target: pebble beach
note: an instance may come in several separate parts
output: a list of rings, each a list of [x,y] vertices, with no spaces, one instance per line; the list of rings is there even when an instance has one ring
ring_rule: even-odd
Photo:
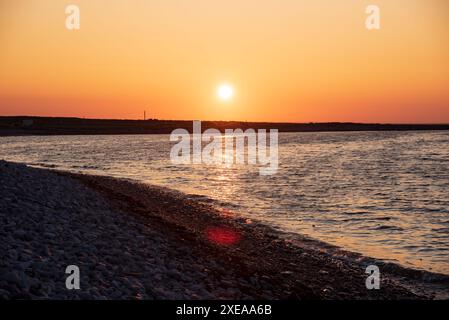
[[[270,228],[219,210],[172,191],[126,180],[77,174],[34,168],[21,164],[0,161],[0,299],[10,300],[21,299],[91,300],[190,299],[429,299],[443,297],[449,286],[447,277],[403,268],[389,264],[381,265],[383,276],[380,290],[366,290],[364,268],[370,260],[357,254],[345,254],[330,246],[324,246],[318,251],[316,242],[306,239],[288,242]],[[68,290],[65,284],[67,276],[65,270],[68,265],[77,265],[80,271],[80,290]]]

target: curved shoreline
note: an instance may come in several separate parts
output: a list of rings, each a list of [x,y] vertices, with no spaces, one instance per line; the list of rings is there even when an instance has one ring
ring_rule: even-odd
[[[447,299],[449,295],[449,276],[442,274],[408,268],[395,264],[364,256],[358,253],[350,252],[330,244],[298,235],[293,239],[285,239],[283,232],[262,223],[255,223],[243,217],[234,215],[231,211],[221,211],[214,206],[193,200],[191,196],[171,189],[153,186],[128,179],[121,179],[73,173],[62,173],[73,177],[83,182],[88,186],[101,192],[114,203],[125,207],[127,212],[133,212],[150,219],[160,219],[174,229],[181,228],[188,236],[194,236],[193,240],[212,247],[221,254],[233,255],[251,264],[248,253],[252,253],[256,261],[255,266],[275,270],[264,257],[266,253],[275,254],[276,258],[272,258],[279,267],[283,265],[280,261],[286,262],[289,267],[277,269],[283,275],[299,274],[303,266],[293,266],[294,261],[301,261],[304,265],[304,257],[311,257],[330,265],[314,266],[316,270],[306,270],[313,276],[318,276],[323,279],[314,284],[310,280],[310,285],[313,289],[315,298],[338,298],[339,294],[326,296],[329,290],[335,290],[329,283],[337,283],[336,279],[329,279],[326,275],[338,278],[339,269],[344,265],[348,268],[348,273],[358,270],[351,276],[363,278],[361,290],[366,292],[365,283],[366,276],[364,272],[367,265],[377,264],[386,277],[387,286],[391,284],[403,286],[420,296],[442,298]],[[238,232],[243,242],[230,246],[217,244],[207,238],[207,230],[209,225],[217,225]],[[380,298],[372,290],[370,294],[361,294],[359,298],[367,299]],[[138,204],[138,208],[130,208],[129,204]],[[269,252],[258,252],[262,246]],[[309,287],[305,281],[304,287]],[[407,295],[399,298],[408,298]],[[304,266],[308,269],[312,266]],[[320,285],[322,290],[319,294]]]
[[[180,193],[128,180],[42,169],[31,168],[24,165],[0,162],[0,171],[10,177],[2,187],[11,188],[25,177],[30,184],[44,184],[44,188],[60,190],[60,196],[76,203],[71,210],[61,207],[66,211],[72,211],[69,219],[78,219],[77,210],[86,207],[86,217],[97,220],[113,214],[114,225],[92,225],[83,236],[94,239],[90,242],[94,263],[91,267],[95,273],[99,259],[106,269],[112,264],[119,265],[121,270],[99,276],[105,287],[95,288],[94,292],[64,293],[42,295],[20,291],[19,282],[13,288],[17,292],[2,292],[6,299],[20,298],[21,293],[32,298],[68,299],[72,298],[91,299],[285,299],[420,299],[447,298],[449,290],[449,277],[428,272],[409,269],[389,263],[385,263],[342,250],[330,245],[299,236],[296,241],[287,241],[275,230],[268,226],[250,221],[219,210],[212,206],[190,199]],[[367,290],[365,286],[365,267],[372,263],[378,265],[381,271],[381,290]],[[110,283],[116,281],[117,272],[129,288],[139,288],[138,294],[109,293]],[[13,265],[0,265],[0,285],[9,284],[5,277]],[[74,190],[80,190],[91,197],[90,202],[97,198],[101,200],[93,207],[89,207],[92,203],[83,203],[83,195]],[[83,255],[79,249],[85,249],[85,243],[79,238],[80,244],[71,250],[75,256]],[[7,241],[16,241],[11,237],[2,240],[6,252],[12,251]],[[144,242],[151,242],[154,247],[142,248],[137,240]],[[96,239],[88,234],[100,227],[101,232]],[[36,270],[29,268],[22,272],[29,278]],[[117,257],[114,263],[108,252],[112,250]],[[117,247],[123,245],[128,249],[124,254]],[[110,241],[110,248],[104,248],[104,241]],[[155,261],[154,266],[148,267],[148,261]],[[27,206],[26,201],[18,201],[21,206]],[[84,222],[80,221],[79,228],[85,228]],[[57,203],[58,199],[43,199]],[[129,233],[139,233],[130,239]],[[33,193],[31,185],[26,192]],[[95,217],[102,211],[103,217]],[[67,240],[70,244],[72,239],[68,236]],[[58,184],[65,184],[62,189]],[[92,265],[90,260],[85,264]],[[2,206],[8,208],[8,203]]]

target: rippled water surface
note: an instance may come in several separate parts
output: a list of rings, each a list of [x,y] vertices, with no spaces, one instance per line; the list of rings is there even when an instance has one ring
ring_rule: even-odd
[[[74,136],[0,137],[0,158],[7,160],[73,171],[130,178],[179,190],[184,192],[206,196],[214,200],[218,205],[271,224],[285,231],[303,234],[364,254],[409,266],[449,274],[449,132],[355,132],[351,133],[283,133],[279,135],[279,169],[277,175],[260,177],[258,167],[246,165],[172,165],[169,158],[171,145],[168,135]]]

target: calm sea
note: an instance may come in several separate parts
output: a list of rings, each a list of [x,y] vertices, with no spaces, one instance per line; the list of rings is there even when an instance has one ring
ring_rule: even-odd
[[[277,175],[260,177],[258,168],[250,165],[172,165],[169,158],[171,146],[168,135],[67,136],[0,137],[0,159],[59,169],[133,179],[178,190],[190,194],[200,195],[199,199],[210,201],[223,208],[230,209],[250,218],[262,221],[288,233],[299,233],[360,253],[411,267],[449,274],[449,132],[364,132],[334,133],[283,133],[279,135],[279,169]]]

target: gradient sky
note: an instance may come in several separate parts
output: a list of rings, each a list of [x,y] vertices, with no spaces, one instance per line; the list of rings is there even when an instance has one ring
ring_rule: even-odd
[[[72,0],[0,0],[0,115],[76,116],[94,118],[141,118],[145,109],[149,118],[176,119],[274,121],[304,122],[335,121],[418,123],[449,123],[449,0],[313,0]],[[378,4],[382,10],[381,31],[368,31],[365,27],[365,7],[370,4]],[[65,6],[69,4],[78,4],[81,11],[81,30],[71,32],[65,28]],[[232,102],[225,103],[216,98],[216,87],[223,82],[232,83],[237,93]]]

